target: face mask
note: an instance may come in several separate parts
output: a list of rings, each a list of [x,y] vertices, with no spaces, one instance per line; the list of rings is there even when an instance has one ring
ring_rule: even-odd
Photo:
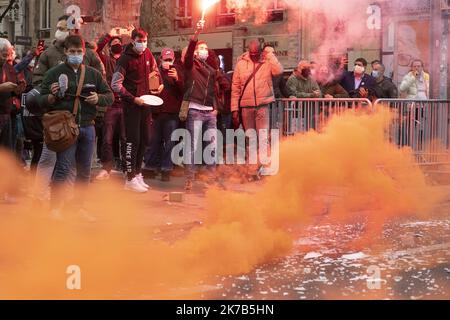
[[[31,68],[34,68],[35,66],[35,59],[34,59],[29,63],[29,67]]]
[[[256,53],[250,52],[250,59],[254,62],[256,62],[260,60],[260,54],[261,53],[257,52]]]
[[[306,69],[302,69],[301,73],[302,77],[307,78],[310,76],[311,72],[312,71],[308,68],[304,68]]]
[[[169,61],[163,61],[162,64],[162,68],[166,70],[169,70],[172,65],[173,65],[173,62]]]
[[[122,45],[120,44],[116,44],[112,46],[111,47],[111,52],[114,54],[121,54],[122,52]]]
[[[198,54],[199,59],[203,61],[206,61],[209,56],[208,51],[199,51]]]
[[[313,76],[313,78],[316,74],[316,70],[315,69],[311,69],[310,72],[311,76]]]
[[[83,61],[83,54],[79,55],[68,55],[67,58],[68,63],[72,65],[80,65]]]
[[[355,65],[354,70],[355,73],[358,74],[363,74],[365,70],[365,68],[361,66],[357,65]]]
[[[371,73],[372,77],[377,78],[379,77],[379,72],[375,70],[371,72],[373,73],[372,74]]]
[[[55,33],[55,39],[59,42],[63,42],[68,37],[69,33],[68,31],[62,32],[64,31],[57,30]]]
[[[147,42],[142,42],[144,43],[138,42],[134,42],[135,50],[140,54],[142,54],[145,50],[147,46]]]

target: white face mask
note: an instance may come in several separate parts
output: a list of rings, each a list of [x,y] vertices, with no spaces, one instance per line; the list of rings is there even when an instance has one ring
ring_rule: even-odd
[[[69,36],[69,32],[67,31],[63,31],[57,30],[55,33],[55,38],[58,42],[62,42],[66,40],[65,39]]]
[[[203,61],[206,61],[208,59],[209,55],[208,51],[206,50],[201,50],[203,51],[198,51],[198,58]]]
[[[166,70],[169,70],[172,65],[173,67],[173,62],[169,61],[163,61],[162,64],[162,68]]]
[[[365,72],[365,68],[361,66],[357,65],[355,65],[354,70],[355,73],[360,75],[364,73]]]

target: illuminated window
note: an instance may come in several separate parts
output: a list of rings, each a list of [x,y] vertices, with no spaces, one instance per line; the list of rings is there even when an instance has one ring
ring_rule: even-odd
[[[192,0],[176,0],[176,4],[175,2],[177,13],[176,11],[175,26],[176,29],[187,28],[191,28],[192,26]]]
[[[235,12],[234,8],[229,8],[227,5],[227,0],[221,0],[219,5],[218,8],[218,13],[216,21],[216,25],[219,26],[227,26],[234,25],[235,23]]]

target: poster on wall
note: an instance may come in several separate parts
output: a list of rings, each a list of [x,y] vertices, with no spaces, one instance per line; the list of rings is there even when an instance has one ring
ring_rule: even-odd
[[[397,43],[396,41],[397,48],[395,51],[395,70],[394,79],[399,85],[403,78],[410,70],[411,63],[416,59],[419,59],[423,61],[425,67],[425,71],[429,71],[428,69],[430,65],[430,25],[429,21],[416,21],[408,21],[399,23],[397,29]]]

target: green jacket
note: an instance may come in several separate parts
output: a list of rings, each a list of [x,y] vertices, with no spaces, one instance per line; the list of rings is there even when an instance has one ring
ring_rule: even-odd
[[[33,87],[39,86],[42,82],[46,72],[50,69],[66,61],[66,56],[64,52],[63,44],[55,41],[53,44],[42,53],[38,60],[38,63],[34,69],[33,74]],[[103,64],[100,59],[96,52],[89,48],[86,48],[86,53],[84,57],[84,63],[85,65],[93,67],[104,75],[105,75],[105,70]]]
[[[67,63],[63,63],[49,70],[44,77],[41,88],[41,95],[39,99],[40,106],[47,111],[62,110],[66,110],[73,112],[75,98],[73,97],[76,93],[80,70],[76,73]],[[92,67],[86,66],[84,85],[94,85],[99,98],[97,105],[99,107],[106,107],[112,105],[114,100],[114,96],[109,86],[100,73]],[[94,120],[96,116],[97,108],[81,99],[81,103],[77,113],[76,122],[82,127],[88,126],[94,123]],[[50,91],[51,85],[58,82],[59,76],[62,74],[66,74],[69,80],[67,92],[64,99],[57,99],[53,105],[49,105],[48,98]],[[84,93],[84,95],[89,95],[89,93]]]
[[[311,76],[306,79],[296,76],[294,72],[288,79],[286,83],[287,90],[291,96],[298,98],[313,98],[314,96],[313,91],[318,90],[320,91],[320,87],[315,80],[313,80]],[[322,97],[322,93],[321,95],[320,97]]]

